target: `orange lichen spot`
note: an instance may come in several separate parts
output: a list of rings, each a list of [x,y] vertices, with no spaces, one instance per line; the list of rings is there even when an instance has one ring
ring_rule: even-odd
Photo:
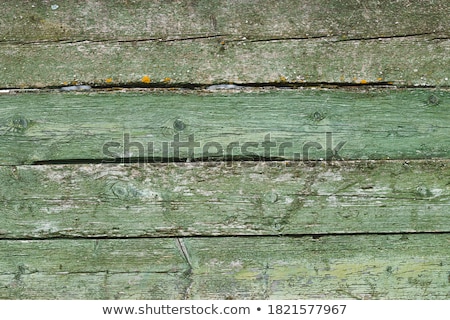
[[[284,76],[280,76],[279,78],[279,82],[287,82],[287,78]]]
[[[75,80],[71,82],[71,85],[77,85],[78,83],[79,82]]]
[[[108,78],[104,81],[107,83],[112,83],[113,79],[112,78]]]
[[[377,80],[378,81],[382,81],[384,79],[382,77],[378,77]]]
[[[68,85],[68,83],[69,82],[65,81],[64,80],[63,85],[67,86],[65,85]]]
[[[221,45],[225,45],[225,41],[222,40],[220,43]]]
[[[169,77],[165,77],[163,80],[164,83],[170,83],[172,79]]]
[[[149,76],[148,75],[144,75],[146,76],[143,76],[141,80],[143,83],[147,83],[147,84],[151,82],[151,80]]]
[[[363,79],[360,81],[360,84],[366,84],[369,82],[367,80]]]
[[[391,81],[389,81],[388,84],[391,85],[394,83]]]

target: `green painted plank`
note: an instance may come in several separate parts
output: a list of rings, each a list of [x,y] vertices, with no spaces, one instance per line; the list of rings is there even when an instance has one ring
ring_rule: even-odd
[[[450,299],[450,284],[449,280],[450,260],[448,245],[450,237],[446,235],[340,236],[315,239],[271,237],[263,238],[234,238],[186,240],[185,245],[191,257],[195,277],[191,288],[192,298],[222,299],[232,298],[243,299]]]
[[[6,0],[0,18],[0,87],[26,87],[57,86],[74,81],[103,85],[114,85],[139,82],[146,74],[157,84],[216,83],[220,82],[261,83],[284,81],[304,83],[329,82],[341,83],[386,81],[402,85],[449,85],[447,70],[450,26],[448,21],[449,3],[445,0],[412,3],[408,1],[361,3],[356,0],[299,1],[284,0],[269,4],[261,0],[238,2],[229,0],[217,1],[105,1],[73,1],[56,4],[45,2],[32,3]]]
[[[190,283],[180,274],[145,273],[145,271],[133,273],[109,273],[105,272],[91,273],[56,273],[52,274],[32,273],[25,269],[25,274],[16,280],[16,274],[0,275],[0,298],[3,300],[35,299],[33,300],[94,300],[98,299],[103,300],[118,299],[139,300],[137,299],[148,300],[171,300],[182,299],[184,296],[183,288]],[[17,275],[20,265],[15,271]]]
[[[284,159],[293,160],[411,159],[448,158],[450,154],[450,131],[449,122],[450,92],[443,90],[383,90],[287,90],[252,92],[236,92],[220,93],[188,91],[153,93],[57,93],[2,95],[0,99],[2,110],[0,121],[0,165],[17,165],[52,160],[64,161],[85,159],[110,161],[116,158],[136,158],[147,161],[175,158],[196,160],[215,159]]]
[[[278,162],[207,163],[127,165],[71,165],[0,167],[0,182],[5,187],[0,189],[0,238],[7,239],[78,237],[147,237],[207,235],[283,235],[347,233],[450,232],[450,164],[448,160],[430,161],[373,161],[328,163]]]
[[[299,238],[271,237],[190,238],[182,240],[185,255],[178,249],[174,239],[100,240],[0,241],[0,298],[5,299],[212,299],[449,299],[450,295],[448,243],[450,239],[448,234],[423,235],[357,236],[332,236],[315,239],[307,237]]]
[[[176,246],[173,239],[154,239],[150,241],[143,239],[141,240],[85,240],[73,241],[69,240],[47,241],[0,241],[0,299],[144,299],[182,299],[186,284],[185,275],[189,268]]]

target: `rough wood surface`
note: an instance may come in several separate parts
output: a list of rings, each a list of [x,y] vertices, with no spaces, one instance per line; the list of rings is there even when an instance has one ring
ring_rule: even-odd
[[[429,2],[404,0],[395,2],[379,1],[368,3],[352,0],[305,1],[283,0],[269,5],[264,1],[108,1],[102,0],[62,2],[57,5],[46,1],[39,2],[7,0],[3,2],[3,12],[0,18],[0,87],[36,87],[59,86],[76,81],[98,85],[148,84],[163,85],[230,82],[243,83],[291,82],[304,84],[321,82],[344,83],[392,83],[405,86],[417,85],[448,86],[449,42],[449,3],[445,0]]]
[[[132,0],[20,1],[4,0],[0,17],[0,299],[450,299],[450,125],[449,59],[450,41],[450,3],[446,0],[424,1],[294,0],[268,1],[198,0],[156,1]],[[56,87],[84,84],[89,92],[53,92]],[[204,90],[209,84],[243,84],[218,93],[217,87]],[[46,88],[35,94],[13,94],[35,88]]]
[[[382,1],[363,3],[357,0],[315,0],[311,1],[283,0],[269,4],[262,0],[240,1],[217,0],[171,1],[158,0],[154,1],[140,0],[129,1],[113,0],[80,0],[50,3],[49,1],[24,1],[4,0],[4,13],[0,19],[4,42],[84,40],[142,40],[171,37],[229,35],[233,34],[260,38],[293,37],[300,35],[315,37],[321,37],[333,35],[345,35],[349,37],[368,37],[375,38],[382,36],[448,32],[450,27],[447,14],[450,8],[449,3],[443,0],[429,2],[404,0],[394,2]]]
[[[205,299],[439,299],[450,299],[450,293],[448,244],[450,240],[449,234],[433,235],[411,235],[327,236],[318,238],[262,237],[189,238],[185,239],[76,240],[0,241],[0,299]],[[184,254],[179,247],[179,242],[184,246]]]
[[[242,90],[227,93],[187,91],[154,93],[93,93],[25,94],[1,96],[2,112],[0,119],[0,163],[11,165],[27,164],[45,161],[112,161],[116,158],[130,158],[134,161],[154,161],[169,160],[174,157],[181,160],[232,159],[344,160],[367,159],[413,159],[448,158],[450,154],[450,92],[443,90],[400,90],[384,89],[380,90],[288,90],[249,92]],[[176,134],[179,140],[179,154],[175,153],[174,143]],[[187,148],[186,143],[191,140],[192,149]]]
[[[70,240],[48,241],[0,241],[0,299],[117,299],[121,298],[136,299],[171,299],[182,298],[182,293],[189,282],[184,280],[188,267],[182,257],[177,250],[173,239],[157,239],[143,240],[82,240],[76,241]]]
[[[370,233],[450,232],[450,174],[449,161],[429,161],[347,162],[331,164],[321,163],[314,164],[273,162],[218,163],[131,165],[104,165],[26,166],[0,168],[0,183],[9,187],[0,189],[1,212],[0,219],[0,239],[35,239],[86,237],[107,237],[111,238],[210,235],[234,236],[243,235],[282,235]]]

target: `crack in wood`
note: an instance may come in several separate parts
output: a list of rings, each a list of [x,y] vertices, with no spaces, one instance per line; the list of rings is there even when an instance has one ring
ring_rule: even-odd
[[[222,34],[204,35],[181,37],[164,37],[166,38],[158,37],[143,38],[121,39],[74,39],[64,38],[53,40],[21,41],[11,40],[0,40],[0,44],[31,45],[49,44],[53,43],[64,44],[91,43],[128,43],[151,42],[165,43],[170,42],[179,42],[196,40],[215,39],[220,39],[227,43],[246,42],[270,42],[293,41],[316,40],[324,39],[328,41],[337,42],[360,41],[366,41],[386,39],[392,39],[418,37],[437,35],[430,40],[448,40],[449,36],[440,34],[435,32],[423,32],[421,33],[381,35],[376,35],[365,37],[349,37],[344,34],[341,35],[337,34],[308,36],[288,37],[271,37],[256,39],[252,39],[253,35],[242,35]],[[224,39],[228,37],[230,39]]]
[[[359,89],[363,90],[374,89],[425,89],[436,90],[434,89],[447,90],[450,86],[440,85],[412,85],[396,83],[385,81],[361,83],[347,82],[293,82],[288,81],[284,82],[237,83],[235,88],[222,90],[225,92],[240,92],[241,88],[247,91],[270,90],[291,90],[307,88],[328,89],[356,90]],[[93,84],[88,92],[114,92],[114,89],[119,89],[124,92],[144,91],[148,90],[155,91],[161,90],[161,91],[178,89],[202,93],[210,86],[210,84],[200,83],[188,83],[182,82],[169,84],[158,82],[147,84],[140,82],[128,82],[124,83],[117,83],[109,85],[101,84]],[[61,86],[45,86],[39,89],[27,88],[16,88],[0,87],[4,94],[9,94],[28,93],[31,91],[34,93],[48,93],[56,91],[60,91]],[[206,90],[208,92],[216,92],[216,90]]]
[[[287,233],[265,234],[239,234],[239,238],[278,238],[281,236],[287,238],[312,238],[333,237],[340,236],[345,237],[352,236],[391,236],[398,235],[402,236],[413,235],[450,235],[450,231],[444,231],[420,231],[382,232],[341,232],[319,233]],[[36,236],[8,237],[0,237],[0,242],[5,241],[30,241],[48,241],[71,240],[91,240],[95,239],[108,240],[125,240],[148,239],[176,239],[177,246],[183,254],[183,258],[191,268],[192,268],[187,259],[190,261],[189,255],[185,256],[187,253],[186,247],[182,248],[178,243],[177,239],[180,239],[177,235],[151,236],[146,235],[144,236],[94,236],[74,236],[62,235],[51,237],[47,235],[42,237]],[[221,238],[229,238],[237,235],[217,234],[204,234],[202,235],[183,235],[183,239],[199,239],[204,238],[208,239]]]
[[[165,37],[167,38],[158,37],[146,38],[120,39],[74,39],[64,38],[53,40],[24,41],[20,41],[0,40],[0,44],[25,45],[55,44],[59,44],[96,43],[128,43],[151,42],[156,42],[160,43],[169,42],[176,42],[197,40],[212,39],[225,37],[229,37],[231,35],[221,34],[216,34],[212,35],[203,35],[187,37],[175,38]]]
[[[189,265],[189,269],[192,270],[192,264],[189,255],[188,251],[184,243],[183,239],[179,238],[177,238],[175,239],[177,247],[181,253],[184,259],[187,263]]]
[[[440,36],[434,32],[424,32],[422,33],[403,34],[397,35],[393,34],[389,35],[377,35],[365,37],[349,37],[345,35],[329,35],[311,36],[289,37],[278,37],[259,39],[250,39],[250,37],[241,37],[241,39],[229,40],[226,42],[244,42],[242,41],[251,42],[273,42],[294,41],[317,40],[324,40],[328,42],[342,42],[369,41],[380,40],[403,39],[436,35],[436,36],[428,40],[446,40],[450,39],[447,35]]]
[[[190,296],[191,290],[194,284],[193,273],[193,268],[188,250],[182,238],[176,238],[175,241],[177,247],[186,263],[188,264],[188,268],[184,273],[183,271],[184,276],[187,281],[187,285],[186,286],[182,292],[183,299],[186,300],[190,298]]]

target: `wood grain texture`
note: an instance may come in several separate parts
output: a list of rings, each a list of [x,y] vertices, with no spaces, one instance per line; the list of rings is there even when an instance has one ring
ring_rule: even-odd
[[[73,241],[69,240],[49,241],[0,241],[0,299],[117,299],[121,298],[130,299],[174,299],[181,298],[187,282],[183,281],[188,266],[178,252],[173,240],[169,239],[154,239],[150,241],[144,240],[87,240]]]
[[[322,163],[247,162],[241,163],[213,163],[133,165],[104,165],[26,166],[0,168],[0,182],[9,187],[0,190],[2,209],[0,219],[0,239],[35,239],[86,237],[150,237],[208,235],[283,235],[369,233],[450,232],[450,176],[449,161],[435,161],[341,162],[332,164]]]
[[[448,299],[450,294],[448,278],[449,264],[448,245],[449,235],[417,235],[409,236],[395,235],[393,236],[345,236],[311,239],[274,237],[255,239],[230,238],[220,239],[203,239],[199,242],[186,240],[186,245],[192,256],[193,266],[200,268],[201,280],[194,282],[194,289],[198,284],[202,296],[210,298],[227,298],[232,292],[231,297],[265,299],[402,299],[410,297],[416,299]],[[219,277],[212,276],[217,270]]]
[[[104,0],[73,1],[61,3],[55,9],[50,2],[39,2],[4,0],[4,13],[0,19],[3,38],[2,42],[23,41],[104,40],[136,40],[143,39],[192,36],[237,35],[262,38],[306,36],[315,37],[335,35],[345,35],[349,37],[370,37],[375,38],[381,36],[448,32],[450,25],[447,16],[449,5],[448,1],[418,2],[405,0],[393,2],[381,1],[362,3],[356,0],[343,0],[307,1],[283,0],[269,4],[263,0],[240,1],[197,0],[193,1],[156,1],[136,0],[132,1]]]
[[[0,298],[5,299],[187,299],[448,299],[450,292],[449,274],[450,262],[448,252],[449,235],[432,235],[348,236],[311,238],[261,237],[189,238],[183,240],[191,262],[190,266],[177,247],[174,239],[89,240],[0,241]]]
[[[15,165],[35,163],[41,161],[65,161],[82,160],[107,162],[122,158],[131,158],[137,161],[185,160],[276,159],[299,160],[413,159],[448,158],[450,154],[450,129],[449,124],[450,92],[443,90],[288,90],[248,92],[244,89],[226,93],[188,91],[153,93],[78,93],[1,95],[2,113],[0,119],[0,163],[4,165]],[[174,151],[176,143],[179,147],[179,152]],[[186,146],[190,140],[192,148]]]
[[[16,2],[9,0],[3,6],[5,11],[0,17],[0,87],[37,87],[60,86],[74,81],[98,85],[148,84],[140,82],[146,74],[154,85],[162,86],[226,82],[247,83],[289,82],[303,84],[323,82],[340,83],[391,83],[404,86],[422,85],[448,86],[449,42],[448,1],[419,2],[406,0],[394,2],[380,1],[368,4],[353,0],[304,1],[284,0],[268,5],[263,1],[108,1],[100,0],[63,2],[53,11],[49,2],[32,3],[28,1]]]
[[[449,62],[450,38],[449,1],[429,1],[283,0],[269,4],[265,1],[203,0],[152,1],[136,0],[18,1],[3,0],[0,18],[0,299],[450,299],[450,121]],[[60,92],[57,87],[87,83],[87,92]],[[220,92],[208,84],[243,84]],[[35,88],[45,88],[30,94],[14,94]]]

